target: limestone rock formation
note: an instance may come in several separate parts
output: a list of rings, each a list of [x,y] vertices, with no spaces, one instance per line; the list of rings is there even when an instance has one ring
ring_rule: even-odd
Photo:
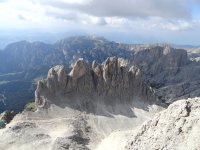
[[[175,49],[168,46],[164,47],[156,46],[158,47],[149,48],[142,50],[138,51],[134,56],[133,60],[131,61],[134,65],[139,67],[141,70],[142,77],[145,83],[146,83],[155,89],[156,95],[161,99],[159,100],[169,104],[176,100],[186,98],[191,98],[200,96],[200,75],[199,77],[200,69],[200,62],[193,61],[189,60],[188,56],[186,51],[181,49]]]
[[[200,98],[193,98],[195,99],[181,100],[176,102],[172,104],[165,110],[155,115],[153,119],[145,123],[135,131],[126,147],[126,150],[147,150],[145,149],[152,150],[159,149],[172,150],[170,149],[192,150],[199,149],[200,145],[199,141],[200,139],[199,134],[200,136],[200,110],[199,112],[200,104]]]
[[[188,57],[186,51],[181,49],[175,49],[168,46],[155,46],[147,47],[144,49],[140,49],[137,51],[133,50],[134,56],[132,60],[130,60],[131,64],[135,67],[131,70],[139,70],[139,75],[141,81],[147,85],[152,87],[160,101],[169,104],[179,99],[200,96],[200,75],[199,77],[200,69],[200,62],[191,61]],[[84,94],[86,99],[88,99],[88,95],[92,95],[96,98],[99,94],[103,97],[102,93],[106,95],[102,90],[109,92],[114,91],[104,84],[105,82],[109,84],[108,74],[106,74],[108,67],[109,66],[101,64],[97,64],[95,60],[90,67],[87,63],[89,59],[83,59],[86,61],[80,60],[76,63],[74,63],[73,68],[75,68],[70,72],[66,72],[63,66],[54,67],[54,70],[59,70],[60,67],[63,68],[62,73],[62,74],[59,78],[63,79],[64,81],[59,80],[59,82],[62,82],[61,88],[62,94],[69,95],[67,99],[71,98],[78,93],[79,94],[77,97],[81,95],[82,99]],[[53,74],[51,69],[49,75],[48,86],[53,86],[51,82]],[[77,85],[84,84],[88,85],[89,87],[83,89],[81,85],[79,88],[74,87],[77,80]],[[77,79],[83,75],[85,81]],[[127,68],[128,64],[124,65],[120,68]],[[57,86],[53,87],[59,91]],[[75,94],[73,93],[77,90],[80,90]],[[112,67],[108,68],[113,72]],[[51,94],[55,92],[50,90]],[[97,96],[93,94],[97,92]],[[83,74],[86,73],[87,77]],[[56,95],[56,99],[58,99]]]
[[[187,57],[187,53],[185,50],[170,48],[172,47],[166,46],[168,47],[155,47],[139,51],[134,56],[133,64],[139,66],[140,70],[141,69],[145,76],[144,80],[149,83],[158,86],[168,83],[172,83],[172,82],[176,83],[179,81],[173,76],[175,75],[179,72],[182,67],[186,66],[189,62],[188,58]],[[183,75],[182,80],[186,79]]]
[[[63,106],[64,104],[73,105],[77,104],[77,101],[81,105],[85,105],[85,107],[89,107],[97,104],[98,103],[113,105],[117,103],[130,103],[135,99],[141,99],[150,103],[155,102],[156,98],[152,89],[149,87],[142,81],[140,69],[134,66],[130,67],[129,66],[127,61],[121,58],[114,57],[106,58],[106,61],[101,64],[97,64],[94,60],[91,67],[83,59],[79,59],[73,66],[71,72],[67,73],[63,66],[55,66],[49,70],[47,78],[38,82],[37,89],[35,93],[36,101],[37,106],[44,107],[51,103]]]

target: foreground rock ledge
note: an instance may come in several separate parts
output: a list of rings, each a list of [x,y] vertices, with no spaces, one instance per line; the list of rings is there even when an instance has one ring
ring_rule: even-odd
[[[196,150],[200,148],[200,98],[193,98],[195,99],[181,100],[176,102],[172,104],[165,110],[160,113],[156,114],[152,120],[148,121],[136,130],[129,140],[129,142],[126,147],[126,150],[155,150],[155,149],[159,150],[163,149],[168,150],[174,149],[189,150]]]

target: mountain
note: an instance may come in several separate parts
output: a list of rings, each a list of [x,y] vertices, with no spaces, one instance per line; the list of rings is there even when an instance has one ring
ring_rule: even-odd
[[[1,55],[2,59],[0,61],[1,67],[0,72],[3,73],[17,72],[22,71],[40,66],[44,66],[48,64],[50,65],[52,64],[43,58],[48,57],[53,49],[51,45],[46,44],[39,42],[30,43],[26,41],[22,41],[20,42],[14,43],[7,46],[4,50]]]
[[[94,60],[99,63],[101,63],[108,57],[117,56],[115,57],[131,58],[135,52],[145,49],[157,47],[167,47],[170,45],[166,44],[123,44],[109,41],[101,37],[89,36],[75,36],[77,37],[72,37],[64,39],[58,41],[54,44],[47,44],[40,42],[34,42],[32,43],[25,41],[16,42],[8,45],[4,50],[0,51],[0,74],[7,73],[23,71],[28,69],[32,69],[43,66],[47,67],[51,67],[60,64],[69,65],[74,62],[79,58],[83,58],[90,63]],[[194,53],[199,54],[199,50]]]
[[[31,150],[35,149],[42,150],[63,150],[67,149],[84,150],[108,150],[113,149],[118,150],[139,149],[144,150],[148,149],[152,150],[157,149],[199,149],[199,138],[200,124],[199,120],[200,96],[200,62],[198,59],[199,51],[197,50],[174,48],[167,44],[123,44],[109,41],[101,37],[87,36],[80,36],[78,37],[72,37],[58,41],[54,44],[47,44],[40,42],[31,42],[23,41],[10,44],[2,51],[0,51],[0,112],[7,110],[12,110],[19,112],[8,125],[4,124],[11,120],[15,113],[7,112],[0,115],[0,149],[6,150],[25,149]],[[24,109],[24,105],[32,100],[31,109]],[[35,113],[28,110],[36,110]]]
[[[175,48],[178,48],[185,49],[188,53],[189,58],[194,61],[200,61],[200,45],[195,46],[191,45],[177,45],[173,44],[172,46]]]
[[[171,101],[167,109],[165,103],[160,100],[156,90],[157,86],[150,86],[150,82],[154,82],[153,77],[158,78],[155,74],[165,74],[167,75],[162,77],[168,85],[174,79],[179,72],[177,68],[181,67],[185,68],[192,63],[187,57],[186,51],[169,48],[157,47],[143,50],[136,52],[133,59],[128,60],[122,58],[112,57],[108,58],[100,64],[96,63],[94,60],[92,64],[87,63],[84,59],[78,59],[72,66],[71,70],[65,69],[64,65],[57,65],[49,70],[46,78],[39,80],[35,94],[35,101],[37,112],[24,111],[16,115],[12,121],[5,128],[0,130],[0,149],[5,149],[12,150],[18,148],[19,150],[26,149],[65,150],[63,149],[90,150],[108,150],[113,149],[117,150],[140,149],[191,149],[199,147],[199,139],[198,135],[199,129],[199,98],[186,99],[175,102]],[[166,73],[165,68],[160,68],[160,65],[169,65],[172,70],[168,70],[169,74]],[[177,93],[181,94],[179,87],[179,80],[173,84],[177,86]],[[148,80],[149,73],[152,73],[152,81]],[[145,61],[139,62],[145,57]],[[158,62],[158,66],[154,64]]]
[[[109,41],[101,37],[89,36],[77,36],[60,40],[53,44],[47,44],[40,42],[32,42],[23,41],[10,44],[4,50],[0,52],[0,112],[7,110],[22,111],[25,104],[30,101],[34,101],[34,89],[35,91],[37,81],[45,77],[49,69],[57,65],[62,65],[66,68],[67,72],[71,71],[72,67],[79,58],[83,58],[84,62],[88,64],[90,69],[93,61],[100,64],[109,57],[119,57],[127,60],[129,66],[133,66],[139,69],[141,74],[141,80],[155,91],[155,94],[160,101],[167,104],[182,98],[195,97],[200,95],[200,78],[198,74],[200,73],[200,65],[196,58],[199,55],[198,50],[195,54],[195,59],[191,57],[194,53],[192,54],[188,51],[181,49],[172,48],[169,44],[126,44]]]
[[[119,44],[114,42],[110,42],[102,38],[86,36],[81,36],[79,37],[73,37],[61,40],[57,42],[53,45],[47,44],[40,42],[35,42],[31,43],[26,41],[22,41],[10,44],[0,53],[1,60],[0,61],[1,66],[0,67],[0,73],[16,72],[21,71],[28,69],[33,69],[36,67],[46,66],[49,67],[59,64],[69,65],[78,58],[83,58],[89,62],[91,62],[94,60],[101,62],[108,57],[113,56],[124,57],[126,58],[131,57],[132,53],[128,48],[128,46]]]
[[[35,42],[31,43],[26,41],[17,42],[9,45],[2,51],[0,51],[0,93],[4,98],[0,100],[0,112],[7,110],[22,111],[25,104],[30,101],[34,100],[34,94],[35,84],[37,80],[43,77],[47,74],[49,68],[53,66],[58,64],[66,66],[68,68],[70,68],[70,64],[80,57],[84,58],[87,62],[91,62],[94,60],[101,63],[105,59],[110,56],[119,56],[124,58],[128,58],[132,56],[133,52],[129,50],[127,45],[122,45],[114,42],[110,42],[102,38],[96,37],[86,36],[82,36],[78,37],[73,37],[61,40],[57,42],[53,45],[47,44],[40,42]]]
[[[101,143],[101,141],[114,131],[121,130],[130,130],[152,117],[155,113],[163,109],[162,105],[156,99],[154,92],[149,86],[144,83],[141,77],[140,69],[129,65],[126,59],[114,57],[108,57],[103,63],[98,64],[94,61],[91,65],[82,59],[78,59],[74,64],[71,71],[67,71],[64,66],[58,65],[50,69],[46,78],[39,81],[35,93],[35,102],[38,110],[35,112],[24,111],[16,116],[4,129],[0,130],[0,149],[12,149],[17,147],[19,150],[26,149],[43,149],[48,150],[52,149],[57,150],[72,149],[83,150],[96,149]]]
[[[200,69],[200,62],[191,61],[188,56],[187,51],[180,49],[176,49],[169,47],[162,47],[158,46],[158,47],[149,48],[147,49],[138,51],[134,56],[131,61],[133,65],[138,66],[141,70],[141,72],[144,82],[151,86],[156,92],[161,101],[163,101],[166,103],[171,103],[176,100],[179,99],[193,97],[200,96],[200,75],[199,77]]]
[[[35,93],[35,97],[36,105],[40,108],[48,108],[49,104],[54,104],[61,107],[65,107],[65,105],[74,109],[79,109],[88,112],[98,113],[96,106],[99,105],[106,105],[112,106],[118,104],[129,104],[130,106],[134,103],[134,99],[143,101],[150,104],[156,103],[156,97],[153,90],[144,83],[141,77],[140,69],[136,67],[129,68],[127,61],[121,58],[111,57],[106,59],[102,64],[98,64],[94,61],[91,68],[83,59],[79,59],[74,65],[71,71],[68,73],[65,71],[64,66],[56,66],[50,69],[48,73],[47,78],[42,80],[38,82],[37,88]]]

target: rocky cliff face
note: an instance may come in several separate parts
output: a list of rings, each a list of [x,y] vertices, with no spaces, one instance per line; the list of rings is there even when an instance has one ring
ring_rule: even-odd
[[[140,51],[135,54],[133,60],[133,64],[139,66],[139,67],[142,71],[143,75],[145,81],[150,84],[158,87],[166,84],[179,82],[181,80],[185,80],[186,77],[184,76],[183,75],[181,79],[177,79],[176,75],[186,66],[190,63],[185,50],[177,49],[172,48],[168,46],[164,47],[158,47],[149,48]]]
[[[161,149],[177,149],[186,150],[190,149],[192,150],[199,149],[200,145],[199,141],[200,127],[200,114],[199,110],[200,106],[200,98],[193,98],[195,99],[181,100],[176,102],[171,105],[165,110],[160,113],[156,114],[153,119],[145,123],[139,128],[138,128],[134,134],[133,133],[129,142],[126,147],[126,150],[132,150],[132,149],[136,150],[138,149],[143,150],[150,149],[148,150]]]
[[[172,48],[168,46],[163,47],[157,46],[158,47],[149,48],[142,50],[138,51],[134,56],[131,62],[136,66],[138,66],[141,70],[142,77],[145,83],[146,83],[156,90],[155,91],[160,100],[167,103],[171,103],[176,100],[179,99],[193,97],[200,96],[200,75],[199,77],[200,69],[200,63],[198,62],[189,60],[186,50],[176,49]]]
[[[126,104],[130,104],[135,100],[133,99],[142,100],[151,103],[155,102],[156,98],[152,89],[149,87],[142,81],[140,69],[136,67],[129,67],[128,62],[123,59],[115,57],[111,57],[101,64],[97,64],[94,60],[91,67],[83,59],[79,59],[74,65],[70,73],[67,73],[63,66],[58,66],[54,67],[49,70],[47,78],[38,82],[36,93],[35,91],[36,103],[39,107],[44,107],[51,103],[63,106],[66,104],[71,105],[79,103],[87,109],[99,103],[102,103],[108,105],[114,105],[118,103]]]

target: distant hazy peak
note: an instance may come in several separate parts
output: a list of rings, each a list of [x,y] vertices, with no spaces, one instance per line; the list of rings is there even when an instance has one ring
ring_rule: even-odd
[[[103,37],[93,36],[73,36],[71,37],[65,38],[58,41],[56,43],[70,42],[75,41],[73,42],[77,41],[75,42],[81,41],[85,41],[85,40],[89,41],[104,42],[110,42]]]

